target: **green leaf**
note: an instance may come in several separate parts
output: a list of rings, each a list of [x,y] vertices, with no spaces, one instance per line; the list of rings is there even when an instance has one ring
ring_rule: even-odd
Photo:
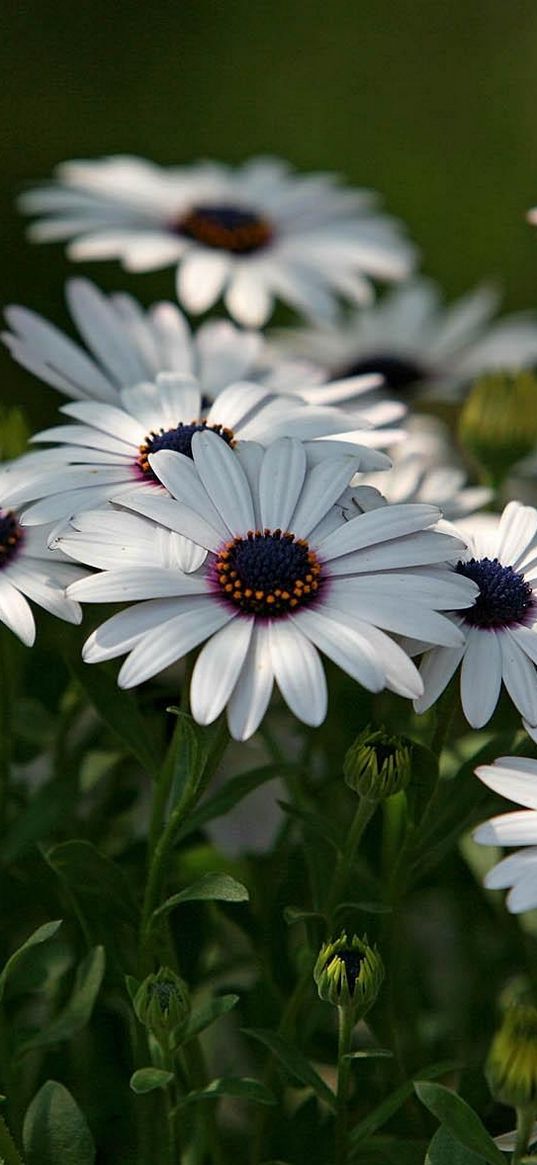
[[[289,906],[284,908],[283,913],[284,920],[289,926],[301,921],[307,921],[313,919],[324,919],[325,917],[321,912],[299,908],[299,907]]]
[[[390,1094],[375,1108],[370,1111],[366,1117],[355,1126],[349,1137],[351,1148],[351,1161],[357,1155],[361,1154],[363,1141],[371,1136],[391,1118],[412,1094],[414,1090],[414,1079],[408,1079]],[[421,1080],[433,1079],[451,1071],[458,1065],[453,1061],[437,1063],[421,1070],[420,1075]]]
[[[6,963],[0,975],[0,1002],[3,997],[8,976],[10,976],[20,960],[33,946],[41,944],[54,936],[62,924],[62,920],[56,920],[45,924],[38,928],[11,956]]]
[[[224,786],[213,796],[204,801],[188,818],[178,832],[177,838],[181,839],[199,829],[210,821],[225,815],[243,799],[261,785],[288,772],[296,772],[296,766],[288,765],[269,764],[242,773],[226,782]]]
[[[203,1089],[192,1091],[182,1097],[179,1102],[180,1106],[200,1101],[217,1099],[222,1096],[231,1096],[266,1105],[273,1105],[277,1103],[273,1094],[260,1082],[254,1079],[229,1077],[216,1079]]]
[[[125,975],[125,982],[131,1003],[135,1001],[134,1000],[141,984],[141,981],[130,975]]]
[[[177,722],[172,743],[166,758],[166,772],[161,778],[171,790],[171,808],[180,803],[187,803],[195,796],[200,785],[209,756],[211,744],[211,730],[203,729],[188,715],[183,711],[170,708],[167,710],[177,715]]]
[[[208,1027],[220,1017],[230,1011],[239,1002],[239,996],[234,994],[227,994],[211,1000],[192,1011],[181,1037],[181,1044],[193,1038]]]
[[[130,1082],[130,1086],[133,1092],[137,1094],[144,1094],[159,1089],[164,1089],[174,1080],[174,1073],[169,1071],[151,1066],[136,1070],[131,1077]]]
[[[480,1154],[478,1155],[465,1147],[452,1137],[445,1126],[441,1126],[436,1132],[429,1146],[424,1165],[482,1165],[486,1159]],[[505,1165],[505,1159],[502,1154],[502,1159]]]
[[[49,1079],[42,1087],[32,1101],[25,1115],[23,1129],[23,1143],[28,1165],[95,1165],[95,1146],[85,1118],[69,1091],[60,1083]]]
[[[504,1157],[486,1130],[478,1116],[462,1098],[441,1084],[424,1081],[417,1081],[414,1086],[419,1099],[461,1145],[484,1158],[490,1165],[505,1165]]]
[[[382,901],[361,901],[353,902],[349,901],[340,903],[337,908],[336,913],[346,911],[348,912],[352,910],[375,914],[387,914],[392,912],[392,906]]]
[[[0,860],[6,865],[15,861],[23,851],[49,838],[61,820],[69,814],[77,799],[78,794],[75,782],[54,779],[41,786],[33,795],[23,810],[19,812],[3,835],[0,848]]]
[[[100,913],[107,912],[112,918],[129,922],[134,925],[137,923],[138,913],[128,880],[120,867],[86,840],[71,840],[57,845],[46,854],[46,860],[81,900],[91,900]]]
[[[290,1076],[299,1080],[313,1089],[320,1100],[334,1110],[336,1105],[336,1098],[334,1094],[299,1050],[283,1038],[279,1033],[266,1029],[243,1029],[244,1033],[261,1042],[273,1053],[286,1069]]]
[[[184,902],[212,900],[236,902],[243,902],[249,899],[248,889],[229,875],[214,873],[207,873],[182,891],[166,900],[153,914],[153,918],[160,917]]]
[[[105,952],[103,947],[98,946],[91,950],[78,966],[72,993],[70,998],[61,1012],[49,1025],[21,1044],[19,1051],[23,1053],[31,1049],[48,1046],[71,1038],[85,1027],[91,1016],[103,979],[105,967]]]
[[[97,668],[86,665],[74,651],[67,660],[69,668],[93,706],[112,732],[150,775],[157,778],[160,768],[160,760],[158,744],[149,735],[147,721],[139,710],[135,697],[129,692],[118,688],[115,673],[102,665]]]

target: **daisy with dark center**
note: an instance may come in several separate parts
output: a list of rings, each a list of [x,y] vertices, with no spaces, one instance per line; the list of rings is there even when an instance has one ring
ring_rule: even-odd
[[[403,237],[398,224],[376,211],[370,193],[343,188],[333,175],[296,175],[286,163],[270,158],[253,159],[238,168],[212,163],[166,169],[134,157],[116,157],[66,163],[56,170],[56,183],[27,192],[20,201],[22,210],[39,216],[29,235],[38,241],[69,240],[69,257],[76,259],[118,258],[128,270],[145,271],[177,264],[177,296],[189,312],[205,312],[223,295],[228,312],[243,325],[259,327],[265,324],[278,297],[309,318],[331,318],[336,312],[338,296],[359,303],[371,299],[370,279],[395,280],[406,278],[413,264],[414,250]]]
[[[65,589],[69,584],[85,575],[86,571],[77,567],[60,552],[49,550],[47,543],[48,529],[28,530],[22,527],[17,513],[10,509],[0,508],[0,620],[27,646],[33,646],[36,633],[35,621],[28,599],[68,622],[80,623],[82,615],[78,602],[66,596]]]
[[[78,423],[49,429],[33,437],[34,442],[56,443],[50,449],[25,455],[1,471],[5,496],[18,506],[24,505],[24,524],[65,523],[77,512],[106,504],[128,488],[135,492],[150,486],[164,494],[164,489],[152,469],[151,456],[159,451],[170,450],[190,457],[193,435],[209,430],[231,449],[245,439],[267,444],[285,433],[308,440],[308,454],[313,462],[330,455],[330,446],[351,456],[356,467],[372,470],[391,464],[384,454],[363,444],[357,416],[332,408],[311,406],[298,398],[272,394],[261,386],[244,383],[227,387],[203,416],[201,386],[191,378],[162,373],[154,384],[143,384],[120,391],[121,407],[98,402],[83,401],[64,405],[62,411]],[[190,544],[185,545],[185,570],[199,565],[201,551]]]
[[[327,378],[377,374],[383,377],[385,393],[391,397],[407,401],[415,397],[455,398],[463,393],[464,387],[485,371],[514,370],[531,367],[537,363],[537,315],[529,312],[495,318],[499,298],[488,288],[478,288],[448,306],[442,303],[439,289],[429,280],[420,278],[389,291],[380,301],[353,314],[338,326],[287,330],[277,335],[276,346],[282,354],[309,359],[320,366]]]
[[[390,634],[429,634],[433,641],[454,647],[463,640],[461,632],[440,611],[469,605],[476,593],[475,584],[443,568],[444,560],[460,552],[460,542],[430,528],[438,520],[438,510],[429,506],[384,506],[346,521],[336,504],[353,472],[350,457],[333,455],[310,467],[303,443],[285,437],[265,449],[251,442],[239,443],[236,452],[211,432],[203,432],[192,437],[192,459],[166,449],[149,457],[170,497],[149,489],[120,499],[133,513],[107,512],[77,515],[73,528],[54,543],[80,562],[101,568],[101,572],[69,592],[84,601],[108,602],[140,600],[99,627],[85,645],[84,658],[91,663],[128,654],[119,674],[119,685],[130,688],[153,676],[205,641],[194,668],[190,693],[192,712],[198,723],[211,723],[226,706],[232,736],[244,740],[256,730],[268,706],[274,679],[291,710],[309,725],[319,724],[326,714],[327,690],[319,650],[373,692],[388,687],[404,696],[417,696],[422,686],[415,666]],[[188,576],[170,564],[170,540],[178,536],[195,539],[208,555],[202,567]]]
[[[476,729],[488,723],[495,709],[503,682],[511,698],[529,725],[537,726],[537,536],[537,509],[510,501],[500,519],[485,515],[467,519],[450,530],[467,540],[467,552],[456,564],[454,573],[476,583],[480,593],[466,610],[458,611],[453,619],[464,634],[464,645],[452,650],[436,647],[425,654],[420,671],[424,684],[424,693],[415,703],[416,711],[424,711],[434,703],[461,663],[461,700],[466,719]]]

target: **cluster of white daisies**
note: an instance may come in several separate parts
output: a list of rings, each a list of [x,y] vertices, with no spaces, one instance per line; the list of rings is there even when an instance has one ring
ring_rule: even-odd
[[[106,296],[85,279],[69,281],[66,300],[82,341],[78,344],[30,310],[11,306],[3,339],[17,362],[67,397],[60,424],[32,437],[38,446],[0,470],[0,619],[28,645],[36,634],[28,598],[72,623],[82,620],[80,602],[120,604],[120,609],[91,633],[83,652],[88,664],[124,656],[118,684],[132,688],[199,648],[190,689],[191,713],[201,725],[214,721],[226,709],[231,736],[242,741],[257,731],[275,684],[292,712],[309,726],[322,723],[328,704],[322,654],[370,691],[393,690],[423,712],[433,704],[459,668],[462,706],[470,726],[481,727],[491,720],[503,682],[530,735],[537,740],[537,509],[512,501],[499,518],[474,512],[491,499],[487,489],[470,487],[434,423],[408,411],[409,399],[457,397],[479,372],[537,365],[537,317],[528,314],[495,319],[496,298],[480,288],[446,309],[430,281],[412,275],[416,254],[397,224],[380,212],[370,192],[348,190],[332,175],[299,176],[279,160],[255,159],[236,169],[210,163],[167,170],[131,157],[63,164],[52,183],[24,194],[21,208],[37,217],[29,231],[36,241],[67,240],[72,259],[118,258],[127,270],[140,272],[175,265],[177,300],[144,308],[128,294]],[[505,788],[533,811],[482,827],[477,839],[506,845],[536,839],[537,795],[529,790],[537,762],[507,759],[478,774],[492,786],[509,762]],[[514,885],[512,909],[537,904],[537,847],[498,865],[489,884]],[[307,326],[262,333],[277,299],[307,319]],[[207,312],[221,298],[232,320],[212,319],[193,332],[183,313]],[[374,302],[372,280],[399,284]]]

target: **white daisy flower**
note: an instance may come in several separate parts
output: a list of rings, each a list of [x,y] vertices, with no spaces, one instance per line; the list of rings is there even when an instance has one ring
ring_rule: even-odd
[[[305,446],[291,438],[283,438],[266,449],[246,442],[235,453],[212,433],[197,433],[192,440],[193,460],[170,450],[151,455],[151,464],[172,496],[163,498],[152,490],[126,496],[126,505],[137,514],[108,513],[84,514],[75,519],[75,530],[63,534],[56,543],[76,560],[101,568],[102,573],[69,589],[73,598],[94,602],[141,601],[117,614],[92,633],[83,654],[88,663],[129,654],[119,673],[119,685],[129,688],[149,679],[205,641],[192,675],[191,710],[198,723],[211,723],[226,706],[230,730],[235,739],[246,739],[256,730],[268,705],[274,680],[293,713],[309,725],[319,725],[326,715],[327,687],[318,649],[364,686],[376,692],[386,686],[404,696],[418,696],[422,686],[416,667],[390,634],[427,634],[433,641],[455,648],[462,634],[440,610],[467,605],[476,586],[437,565],[458,552],[459,542],[430,528],[439,514],[433,506],[385,506],[346,521],[334,504],[349,482],[349,458],[335,456],[308,469]],[[196,539],[209,556],[196,574],[185,575],[178,569],[173,534]]]
[[[485,486],[468,486],[466,472],[457,462],[447,427],[434,418],[417,415],[409,419],[404,441],[389,448],[389,453],[392,459],[392,467],[375,475],[375,485],[390,503],[426,502],[438,506],[446,519],[451,520],[462,518],[486,505],[492,499],[493,491]],[[364,474],[358,474],[352,484],[358,484],[364,481]]]
[[[369,278],[393,280],[406,277],[413,263],[414,249],[403,239],[398,223],[376,212],[371,194],[342,187],[334,175],[324,174],[296,175],[288,164],[273,158],[255,158],[237,168],[215,163],[201,163],[185,167],[164,168],[135,157],[118,156],[94,161],[71,161],[56,168],[56,182],[27,192],[20,200],[21,210],[39,216],[29,235],[36,241],[69,240],[68,255],[75,260],[118,258],[129,271],[147,271],[177,264],[177,294],[190,313],[206,312],[222,294],[229,313],[245,326],[261,327],[271,315],[274,298],[280,298],[311,318],[332,318],[338,296],[362,303],[371,297]]]
[[[16,511],[6,508],[0,508],[0,619],[26,646],[32,646],[35,640],[36,630],[34,618],[28,599],[65,621],[76,624],[81,623],[82,613],[78,602],[66,595],[66,587],[86,573],[66,558],[62,552],[50,550],[47,543],[48,529],[27,530],[22,527]]]
[[[71,279],[66,286],[67,306],[86,347],[78,344],[38,314],[22,306],[7,307],[5,314],[10,330],[0,336],[14,358],[25,369],[73,400],[97,400],[120,405],[120,389],[153,379],[161,372],[175,372],[198,378],[204,398],[211,402],[229,385],[244,381],[262,383],[276,393],[294,394],[311,404],[337,406],[348,401],[360,406],[360,417],[375,429],[396,425],[407,412],[402,402],[380,399],[381,376],[376,375],[353,377],[326,385],[320,370],[310,362],[278,356],[259,331],[240,329],[227,320],[208,321],[192,332],[184,314],[171,302],[159,302],[146,311],[130,294],[106,295],[87,279]],[[382,434],[382,443],[403,438],[403,431],[396,428]]]
[[[54,448],[26,455],[7,465],[1,476],[5,495],[11,504],[22,505],[33,499],[40,499],[24,511],[23,524],[66,523],[74,513],[105,504],[128,487],[136,491],[151,485],[161,493],[165,492],[151,468],[151,455],[164,448],[190,456],[193,433],[210,429],[234,449],[241,440],[257,441],[265,445],[286,434],[313,441],[310,457],[318,461],[339,450],[352,455],[358,465],[368,470],[390,466],[389,457],[361,443],[364,431],[357,429],[357,415],[346,415],[339,410],[310,406],[299,398],[271,394],[261,386],[244,383],[231,386],[222,391],[208,411],[203,409],[201,387],[193,378],[165,373],[158,375],[155,384],[146,383],[120,390],[118,406],[94,401],[80,401],[63,406],[62,411],[79,423],[51,428],[32,437],[33,442],[58,442]],[[199,548],[185,547],[185,569],[193,569],[192,562],[199,562]]]
[[[514,501],[508,504],[500,518],[489,515],[476,515],[449,529],[467,541],[467,549],[454,568],[456,573],[474,581],[479,586],[479,595],[467,610],[458,612],[454,619],[464,636],[464,643],[454,649],[435,647],[424,655],[420,671],[424,684],[424,694],[414,703],[417,712],[423,712],[435,702],[461,663],[460,691],[464,714],[472,727],[481,728],[488,722],[495,709],[503,682],[515,705],[530,724],[537,723],[537,510]]]
[[[537,318],[534,313],[526,312],[495,319],[499,298],[490,288],[479,287],[448,306],[443,306],[438,288],[430,281],[421,277],[388,292],[380,301],[352,314],[342,325],[312,329],[288,329],[275,337],[276,349],[288,355],[300,356],[320,365],[326,375],[339,378],[352,375],[378,373],[383,376],[387,392],[406,396],[414,389],[417,395],[450,399],[460,396],[465,385],[486,371],[513,371],[537,364]]]
[[[537,761],[531,758],[507,756],[498,758],[492,765],[482,765],[475,770],[478,777],[488,788],[525,808],[494,817],[477,828],[473,838],[480,844],[501,847],[526,846],[504,858],[487,873],[483,884],[490,889],[510,889],[506,901],[507,909],[513,913],[520,913],[537,907]]]

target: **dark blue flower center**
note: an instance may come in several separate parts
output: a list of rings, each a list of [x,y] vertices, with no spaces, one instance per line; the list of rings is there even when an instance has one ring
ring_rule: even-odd
[[[222,438],[229,446],[234,447],[235,443],[233,431],[219,424],[209,425],[206,420],[195,420],[188,424],[179,423],[175,428],[167,430],[161,429],[158,433],[153,431],[145,438],[144,442],[139,448],[139,455],[135,463],[144,475],[153,480],[158,481],[149,463],[149,455],[165,449],[179,452],[192,459],[192,438],[196,432],[212,431]]]
[[[349,991],[353,996],[357,978],[359,975],[363,959],[361,953],[356,949],[339,950],[337,957],[344,963]]]
[[[481,559],[473,558],[467,562],[459,561],[456,567],[458,573],[474,581],[479,587],[480,593],[472,606],[461,612],[466,622],[472,626],[487,628],[499,628],[522,622],[526,614],[534,604],[532,588],[521,573],[508,566],[502,565],[497,558],[492,559],[485,557]]]
[[[336,379],[368,374],[378,374],[384,378],[384,387],[404,394],[405,390],[425,379],[427,374],[425,369],[412,359],[378,353],[357,360],[337,371],[334,375]]]
[[[236,538],[225,545],[218,555],[215,564],[215,574],[219,587],[228,601],[245,613],[260,616],[280,617],[312,602],[318,595],[322,583],[321,568],[316,555],[305,540],[295,538],[292,533],[266,529],[262,531],[249,531],[245,538]]]
[[[12,511],[0,509],[0,569],[7,565],[14,555],[23,537],[23,531],[15,515]]]
[[[246,255],[268,246],[273,237],[273,227],[264,217],[253,210],[231,204],[195,205],[181,218],[175,223],[173,229],[182,236],[189,238],[211,248]]]

